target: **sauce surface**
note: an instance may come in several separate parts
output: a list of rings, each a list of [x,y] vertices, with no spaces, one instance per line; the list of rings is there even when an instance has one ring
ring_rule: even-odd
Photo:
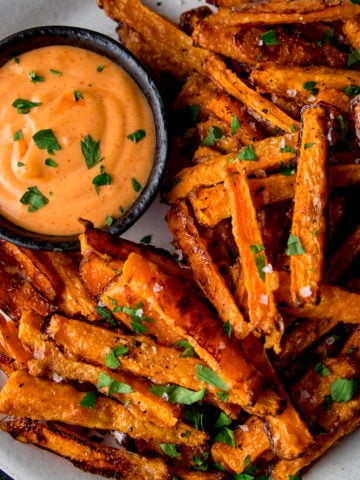
[[[89,220],[97,227],[103,226],[119,216],[131,206],[145,185],[152,166],[155,144],[153,118],[148,103],[137,85],[124,70],[104,57],[90,51],[70,46],[51,46],[29,51],[10,61],[0,68],[0,213],[14,223],[29,230],[52,235],[75,235],[83,230],[78,218]]]

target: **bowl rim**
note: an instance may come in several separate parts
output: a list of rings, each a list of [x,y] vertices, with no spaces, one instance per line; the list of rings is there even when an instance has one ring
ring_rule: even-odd
[[[154,123],[155,141],[154,162],[147,181],[140,194],[131,206],[110,226],[101,227],[101,229],[113,235],[120,235],[130,228],[146,211],[152,203],[159,189],[165,169],[168,152],[168,129],[166,109],[160,90],[150,73],[127,48],[118,41],[100,32],[82,27],[62,25],[47,25],[28,28],[10,35],[0,40],[0,67],[10,60],[21,54],[34,49],[54,45],[68,45],[75,46],[89,50],[104,56],[125,70],[140,88],[150,107]],[[79,235],[63,236],[42,234],[25,229],[13,223],[0,214],[0,238],[20,246],[34,250],[57,251],[78,251],[80,247]]]

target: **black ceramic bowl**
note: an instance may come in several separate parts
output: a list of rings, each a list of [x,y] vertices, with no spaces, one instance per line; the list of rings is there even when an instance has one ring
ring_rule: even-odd
[[[0,41],[0,67],[10,60],[23,53],[41,47],[55,45],[70,45],[90,50],[106,57],[123,68],[138,85],[149,103],[152,112],[155,128],[155,149],[153,165],[146,184],[134,204],[109,227],[104,227],[105,230],[114,235],[120,235],[138,220],[151,204],[157,192],[165,168],[168,146],[166,118],[164,105],[158,89],[150,75],[131,53],[124,48],[120,43],[102,34],[86,29],[68,26],[45,26],[23,30]],[[26,230],[12,223],[0,215],[0,237],[17,245],[35,250],[51,250],[74,251],[79,250],[79,243],[78,236],[55,236],[40,234]]]

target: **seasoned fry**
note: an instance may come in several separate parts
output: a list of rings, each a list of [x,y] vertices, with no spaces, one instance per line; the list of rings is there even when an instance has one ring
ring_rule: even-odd
[[[136,477],[152,480],[169,480],[169,474],[168,469],[163,460],[159,458],[149,458],[128,452],[122,447],[115,448],[98,444],[68,431],[53,423],[33,420],[26,418],[8,416],[1,420],[0,428],[9,433],[18,440],[24,443],[30,443],[58,454],[70,460],[79,468],[85,471],[109,477],[120,475],[123,480],[132,480]]]
[[[219,87],[223,89],[246,105],[249,111],[258,119],[268,123],[272,126],[290,133],[298,127],[298,122],[287,115],[273,103],[250,88],[237,76],[233,72],[227,68],[225,63],[219,59],[214,57],[210,57],[205,60],[204,67],[205,71]]]
[[[328,192],[328,178],[327,167],[328,163],[327,116],[327,110],[321,107],[314,107],[304,109],[298,157],[298,167],[297,171],[291,231],[288,243],[288,251],[291,256],[290,264],[291,280],[291,291],[293,303],[300,306],[309,303],[318,303],[320,296],[319,288],[323,274],[324,264],[326,229],[326,212]]]
[[[343,31],[346,36],[348,41],[352,47],[353,49],[358,50],[360,49],[360,17],[358,16],[354,18],[351,18],[343,23]]]
[[[355,124],[356,134],[359,144],[360,142],[360,95],[356,95],[351,101],[350,108]]]
[[[84,396],[84,392],[79,391],[69,384],[56,383],[45,379],[32,377],[24,370],[18,370],[11,374],[7,382],[0,393],[0,412],[6,415],[23,416],[36,420],[55,421],[63,422],[68,424],[114,431],[126,432],[129,436],[153,442],[159,442],[180,444],[186,444],[190,446],[201,446],[206,440],[206,433],[194,430],[190,426],[178,423],[175,427],[169,428],[152,423],[148,423],[139,420],[128,412],[126,408],[119,403],[104,396],[98,396],[94,408],[82,407],[81,402]]]
[[[299,0],[296,3],[296,7],[301,8],[301,11],[286,11],[289,7],[288,1],[280,3],[280,9],[282,4],[285,7],[283,11],[278,12],[277,10],[268,12],[252,12],[251,9],[247,11],[234,11],[230,8],[221,8],[218,13],[213,14],[209,18],[215,23],[231,25],[268,25],[298,23],[311,23],[320,21],[329,22],[340,19],[346,20],[351,19],[360,13],[360,8],[350,0],[336,0],[334,6],[332,1],[328,7],[326,4],[314,1],[311,3],[311,7],[306,11],[307,2],[303,2]],[[305,11],[302,11],[301,5],[305,4]],[[273,4],[277,5],[277,2]]]
[[[238,161],[229,164],[227,168],[227,175],[224,180],[230,202],[233,233],[239,252],[243,273],[243,280],[245,284],[247,293],[247,305],[251,328],[256,333],[260,334],[265,338],[265,348],[273,348],[276,353],[280,348],[280,341],[283,330],[283,324],[274,301],[270,278],[272,274],[272,267],[268,262],[261,233],[257,222],[255,209],[252,200],[243,163]]]

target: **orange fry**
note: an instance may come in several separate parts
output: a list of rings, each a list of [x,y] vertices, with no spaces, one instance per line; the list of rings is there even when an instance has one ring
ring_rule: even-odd
[[[257,222],[255,209],[252,199],[243,162],[237,161],[228,164],[225,185],[228,192],[232,215],[232,227],[234,236],[239,252],[247,294],[247,300],[250,322],[255,333],[265,336],[265,348],[273,348],[277,352],[280,347],[280,341],[283,330],[283,324],[275,303],[271,285],[272,266],[268,264],[267,258],[260,230]]]
[[[293,303],[300,306],[309,303],[317,303],[319,299],[319,289],[322,278],[324,265],[326,227],[326,218],[325,214],[328,194],[328,166],[327,112],[325,108],[318,106],[303,109],[302,126],[298,158],[298,167],[296,179],[293,217],[287,252],[290,256],[291,288]]]

